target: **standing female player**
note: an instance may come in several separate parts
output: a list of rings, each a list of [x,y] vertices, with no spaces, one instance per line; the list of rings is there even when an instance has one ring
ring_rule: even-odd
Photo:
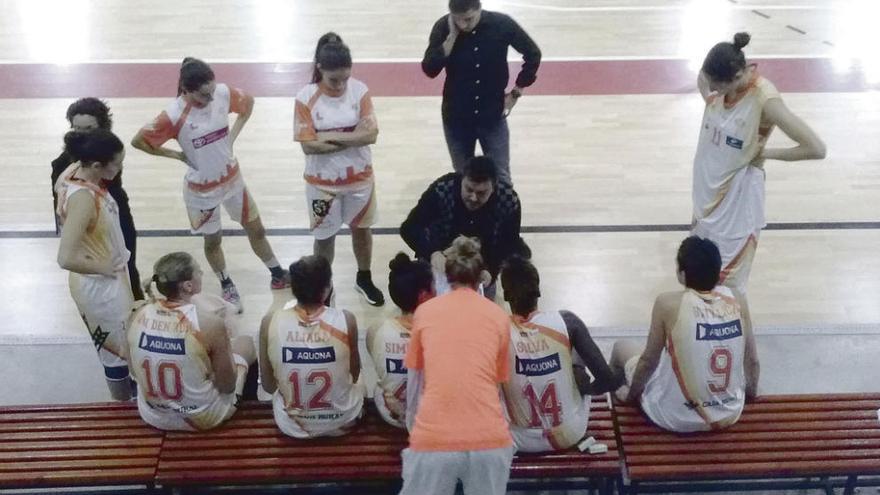
[[[222,248],[221,219],[219,208],[221,203],[234,221],[239,222],[245,230],[253,250],[271,272],[271,289],[281,289],[288,286],[287,273],[279,264],[268,241],[255,203],[248,191],[233,152],[233,145],[251,114],[253,107],[253,98],[238,89],[216,82],[212,69],[203,61],[192,58],[185,58],[181,67],[177,98],[151,123],[142,128],[131,141],[133,146],[150,154],[180,160],[188,166],[184,181],[183,194],[193,234],[203,234],[205,255],[212,269],[220,280],[224,298],[242,312],[240,296],[228,273]],[[170,139],[176,139],[183,151],[174,150],[161,146]],[[230,130],[228,113],[235,113],[239,116]]]
[[[344,222],[351,228],[353,249],[358,267],[355,287],[370,305],[381,307],[384,303],[384,296],[371,279],[372,234],[369,228],[374,222],[376,212],[374,184],[370,146],[376,142],[378,127],[368,89],[364,83],[351,77],[352,61],[349,49],[335,33],[327,33],[320,38],[317,45],[312,83],[303,88],[296,96],[294,130],[294,140],[300,142],[306,157],[305,174],[307,207],[310,217],[310,226],[315,239],[314,254],[323,256],[332,263],[335,252],[335,237]]]
[[[754,64],[747,64],[742,50],[751,39],[747,33],[736,33],[733,43],[722,42],[715,45],[706,56],[698,80],[698,87],[706,103],[694,164],[693,183],[693,220],[692,234],[710,239],[718,245],[723,259],[721,283],[745,293],[748,278],[760,231],[766,224],[764,216],[764,175],[763,164],[766,159],[793,161],[825,158],[825,145],[811,128],[786,107],[773,84],[760,76]],[[764,148],[768,138],[775,125],[799,145],[789,148]]]
[[[140,276],[136,266],[136,254],[137,234],[129,205],[129,198],[122,185],[121,171],[113,180],[108,182],[106,188],[111,197],[116,201],[119,212],[120,224],[123,234],[126,247],[131,254],[129,259],[128,266],[131,288],[135,299],[140,300],[144,299],[143,293],[140,286]],[[66,117],[72,130],[85,132],[99,128],[112,131],[112,115],[106,103],[95,97],[85,97],[77,100],[68,107]],[[66,151],[62,152],[52,163],[51,181],[53,193],[53,210],[57,211],[58,199],[55,190],[55,185],[60,175],[77,160]],[[56,231],[60,233],[60,223],[56,214]]]
[[[69,282],[71,294],[96,347],[112,397],[116,400],[127,400],[131,398],[131,383],[125,355],[125,326],[133,300],[127,269],[127,264],[130,254],[125,245],[116,202],[103,187],[104,181],[111,181],[121,170],[125,153],[122,142],[107,129],[96,129],[88,132],[69,131],[64,138],[66,152],[77,158],[78,163],[71,166],[60,176],[56,184],[58,199],[58,216],[62,225],[61,236],[57,260],[61,268],[70,271]]]
[[[234,414],[244,390],[249,367],[257,359],[253,340],[247,336],[233,337],[234,324],[226,309],[227,305],[215,296],[202,294],[202,270],[190,254],[183,252],[173,252],[162,257],[154,264],[154,275],[145,286],[150,301],[132,315],[127,337],[132,372],[139,383],[138,408],[143,421],[155,427],[164,430],[201,431],[219,426]],[[166,299],[157,299],[152,292],[152,283]],[[256,397],[256,374],[253,374],[252,395]]]

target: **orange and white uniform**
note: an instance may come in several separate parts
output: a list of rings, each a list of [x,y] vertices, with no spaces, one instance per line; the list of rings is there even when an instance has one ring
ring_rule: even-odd
[[[83,274],[69,272],[69,286],[72,297],[87,327],[105,371],[108,380],[121,380],[127,378],[129,374],[123,351],[125,343],[125,330],[133,299],[127,267],[111,277],[98,274]],[[80,248],[96,261],[107,261],[114,266],[126,266],[130,255],[125,245],[119,219],[118,205],[106,190],[74,176],[81,167],[77,164],[73,164],[59,177],[55,187],[58,194],[58,216],[63,224],[67,217],[69,199],[75,194],[89,194],[94,202],[96,217],[89,225],[83,236]]]
[[[237,376],[237,390],[226,394],[219,392],[214,384],[211,359],[203,342],[196,305],[192,303],[176,304],[161,300],[141,306],[133,317],[128,339],[132,371],[138,384],[138,409],[143,420],[154,427],[165,430],[200,431],[217,427],[234,414],[244,385],[248,364],[243,357],[233,354]],[[196,295],[197,297],[218,299],[214,296]],[[222,306],[222,302],[216,302],[217,307]]]
[[[518,450],[528,452],[539,452],[565,449],[577,443],[585,434],[589,417],[590,397],[581,395],[576,384],[572,367],[573,354],[566,325],[559,312],[535,312],[526,319],[516,315],[511,316],[510,381],[502,385],[510,420],[510,430]]]
[[[406,397],[407,375],[408,371],[404,364],[406,354],[411,336],[412,316],[401,315],[394,318],[388,318],[379,326],[371,329],[367,335],[367,346],[378,378],[375,390],[373,395],[376,406],[383,419],[390,424],[401,428],[405,428],[406,410]]]
[[[745,400],[745,377],[744,362],[745,340],[740,307],[728,287],[719,286],[707,295],[688,289],[683,292],[676,323],[670,330],[658,367],[648,380],[640,400],[643,411],[657,425],[668,430],[678,432],[706,431],[730,426],[739,419]],[[626,365],[627,382],[631,383],[639,357],[633,357]]]
[[[259,216],[255,203],[249,194],[240,171],[238,160],[233,156],[229,134],[229,113],[240,113],[244,111],[245,94],[239,90],[218,82],[211,102],[201,109],[187,102],[183,96],[179,96],[149,124],[142,129],[144,138],[151,146],[158,147],[173,138],[179,143],[189,165],[184,179],[183,193],[193,233],[214,234],[221,229],[219,206],[223,204],[232,219],[242,224],[250,222]]]
[[[348,328],[344,312],[337,308],[324,307],[316,314],[307,314],[296,306],[296,301],[291,301],[274,314],[269,325],[267,345],[269,358],[278,387],[272,399],[275,420],[280,430],[287,435],[299,438],[342,435],[360,417],[364,396],[363,386],[352,382],[350,367],[350,348]]]
[[[326,239],[336,234],[344,223],[353,228],[370,226],[375,222],[376,210],[372,162],[372,157],[369,145],[354,147],[348,147],[332,153],[307,155],[304,176],[306,183],[307,208],[309,212],[312,232],[317,239]],[[296,95],[294,125],[294,140],[298,142],[315,141],[319,132],[353,132],[359,124],[372,127],[377,126],[375,114],[367,86],[357,79],[349,78],[344,94],[337,97],[326,95],[317,83],[308,84]]]
[[[722,258],[722,283],[744,293],[760,231],[766,224],[764,213],[765,194],[764,189],[765,173],[763,169],[749,164],[760,154],[774,126],[762,119],[763,106],[768,99],[780,97],[773,83],[759,76],[756,70],[748,85],[730,101],[726,102],[723,96],[712,97],[706,102],[698,145],[694,161],[693,182],[693,234],[710,239],[718,245]]]

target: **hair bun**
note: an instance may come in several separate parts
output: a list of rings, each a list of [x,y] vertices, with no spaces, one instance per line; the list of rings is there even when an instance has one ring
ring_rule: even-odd
[[[739,32],[734,35],[733,44],[736,49],[740,50],[749,44],[751,38],[749,33],[745,32]]]
[[[389,267],[391,271],[396,271],[401,270],[407,267],[411,262],[411,260],[408,255],[400,251],[389,263]]]

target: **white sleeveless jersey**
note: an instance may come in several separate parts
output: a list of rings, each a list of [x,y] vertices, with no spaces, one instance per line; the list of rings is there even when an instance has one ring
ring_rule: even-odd
[[[203,108],[199,108],[187,102],[183,96],[179,96],[152,122],[143,128],[143,137],[155,148],[172,139],[177,140],[190,165],[187,169],[184,187],[188,190],[187,202],[194,207],[210,209],[218,205],[229,188],[237,186],[240,178],[238,162],[232,154],[229,132],[229,112],[238,113],[243,112],[245,95],[241,90],[229,87],[225,84],[217,83],[211,102]]]
[[[368,347],[378,378],[374,395],[374,400],[380,414],[386,422],[401,428],[405,428],[407,368],[403,365],[411,335],[412,317],[398,316],[399,317],[386,319],[382,324],[372,335],[368,336]]]
[[[745,343],[740,307],[729,288],[718,286],[711,294],[701,294],[692,290],[686,290],[682,297],[675,326],[671,329],[657,369],[649,379],[641,398],[641,404],[644,411],[653,422],[665,429],[678,432],[702,431],[726,427],[737,421],[744,405],[745,393],[744,353]]]
[[[568,448],[582,438],[586,430],[589,413],[589,396],[583,398],[577,387],[572,368],[572,352],[566,325],[559,312],[535,312],[526,320],[516,315],[512,316],[510,364],[512,371],[509,381],[502,386],[510,418],[510,429],[518,450],[529,452],[557,450]]]
[[[125,329],[133,299],[127,268],[116,273],[114,277],[96,274],[69,273],[69,285],[72,297],[87,326],[105,367],[121,367],[127,365],[124,359]],[[81,239],[80,249],[95,260],[110,263],[114,266],[125,266],[131,254],[126,247],[120,225],[117,203],[107,191],[94,184],[74,177],[80,168],[79,164],[73,164],[65,170],[56,182],[55,189],[58,194],[57,214],[63,225],[67,218],[70,198],[81,189],[87,191],[93,200],[96,216],[88,226]]]
[[[82,249],[95,260],[102,261],[109,261],[115,266],[127,264],[130,254],[126,247],[120,225],[118,205],[107,190],[84,180],[74,177],[76,173],[80,168],[79,164],[73,164],[64,171],[57,182],[55,188],[58,195],[58,204],[57,213],[63,225],[67,217],[69,200],[77,191],[86,190],[93,198],[96,215],[94,220],[88,226],[85,234],[82,238]],[[106,279],[104,275],[81,275],[79,276]]]
[[[351,381],[348,325],[343,310],[324,306],[318,314],[308,315],[296,306],[296,301],[291,301],[273,315],[268,331],[268,353],[278,388],[273,397],[273,407],[275,419],[281,431],[290,436],[301,438],[313,437],[336,431],[359,417],[363,404],[363,389]]]
[[[294,125],[294,139],[299,142],[317,140],[316,132],[353,132],[361,121],[371,119],[375,124],[375,117],[372,102],[366,85],[357,79],[349,78],[345,92],[340,97],[325,95],[317,83],[310,84],[300,90],[296,97]],[[307,183],[336,192],[361,188],[372,179],[372,159],[370,147],[366,145],[355,147],[348,147],[332,153],[305,155],[306,164],[304,178]]]
[[[762,111],[767,100],[780,97],[774,85],[755,72],[752,79],[744,91],[728,102],[721,96],[710,98],[705,107],[693,171],[693,216],[695,223],[695,232],[721,244],[726,240],[743,240],[756,233],[765,226],[764,207],[764,169],[748,165],[763,149],[773,128],[772,124],[762,121]],[[727,250],[720,245],[725,266],[742,247],[735,241]]]
[[[203,343],[195,304],[174,304],[159,300],[142,306],[134,316],[128,334],[128,341],[131,354],[131,368],[138,384],[138,406],[144,421],[158,428],[169,430],[206,430],[217,426],[231,415],[230,409],[236,402],[235,393],[221,394],[216,388],[212,380],[213,374],[211,360]]]

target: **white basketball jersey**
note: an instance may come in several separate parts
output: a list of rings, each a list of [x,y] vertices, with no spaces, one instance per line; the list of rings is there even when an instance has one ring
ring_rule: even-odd
[[[768,99],[780,97],[774,85],[755,72],[752,79],[745,89],[728,102],[721,96],[710,98],[705,107],[693,171],[693,217],[695,221],[695,230],[717,242],[719,239],[743,239],[755,233],[765,226],[764,209],[764,169],[749,165],[764,147],[774,126],[762,120],[763,107]],[[734,254],[721,253],[726,264]]]
[[[566,325],[559,312],[535,312],[526,320],[516,315],[512,315],[510,364],[512,371],[510,380],[502,386],[510,418],[510,429],[518,450],[530,452],[566,449],[582,438],[586,430],[589,413],[589,397],[583,397],[577,388],[572,367],[572,352]]]
[[[386,319],[368,342],[369,350],[378,378],[374,396],[375,403],[380,414],[386,422],[401,428],[405,428],[407,369],[404,365],[404,361],[411,336],[412,317],[398,316],[399,317]]]
[[[158,301],[144,305],[138,310],[133,319],[128,335],[129,348],[131,353],[130,366],[138,384],[138,403],[141,414],[146,422],[160,429],[180,429],[203,430],[213,428],[225,419],[227,409],[217,404],[227,405],[235,402],[234,394],[221,394],[216,388],[211,378],[213,373],[211,360],[203,343],[195,304],[176,304],[165,301]]]
[[[363,389],[352,382],[350,368],[350,348],[347,322],[342,310],[325,306],[316,314],[307,314],[290,301],[271,318],[268,336],[268,353],[278,388],[273,397],[274,416],[279,428],[287,435],[300,438],[312,437],[336,431],[358,417],[363,406]]]
[[[741,414],[745,397],[744,351],[745,343],[740,307],[728,288],[719,286],[712,293],[704,294],[688,289],[682,297],[675,326],[671,329],[657,369],[649,379],[641,398],[641,404],[644,411],[653,422],[665,429],[680,432],[702,431],[721,428],[735,423]]]

